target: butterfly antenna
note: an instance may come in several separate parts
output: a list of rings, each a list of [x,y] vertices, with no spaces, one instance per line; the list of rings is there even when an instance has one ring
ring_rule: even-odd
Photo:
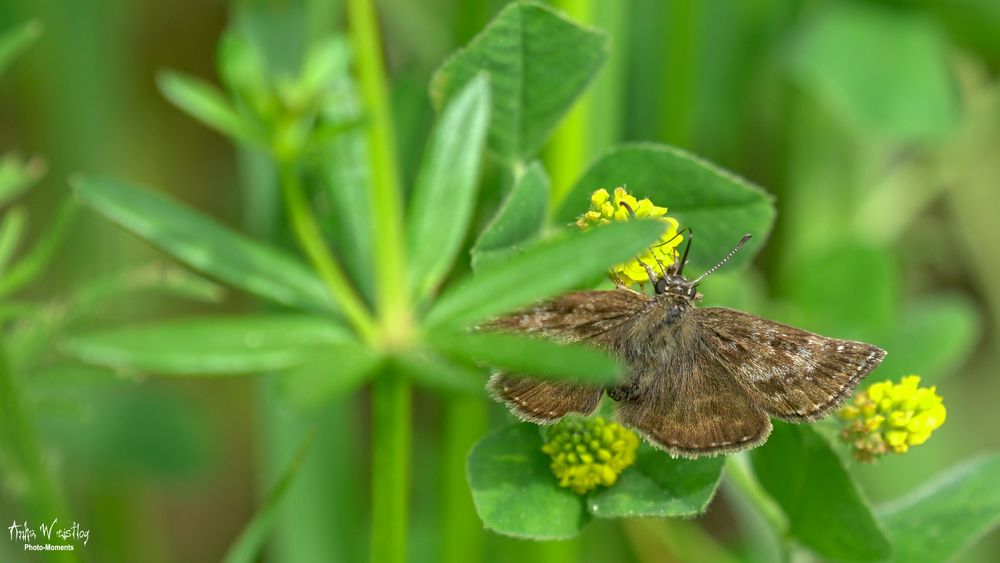
[[[688,286],[696,286],[705,278],[716,271],[733,257],[751,238],[751,234],[746,234],[741,239],[734,249],[729,252],[721,261],[704,273],[692,282],[689,283]]]
[[[682,276],[684,268],[687,262],[688,255],[690,250],[693,239],[693,229],[687,227],[688,233],[688,241],[678,266],[677,271],[677,276]]]

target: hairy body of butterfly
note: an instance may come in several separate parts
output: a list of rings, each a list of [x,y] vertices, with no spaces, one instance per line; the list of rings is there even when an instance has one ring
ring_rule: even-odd
[[[882,361],[886,351],[867,343],[829,338],[732,309],[695,307],[699,294],[680,276],[666,275],[655,282],[656,295],[650,296],[626,288],[570,293],[491,322],[486,329],[522,332],[566,342],[587,342],[604,349],[621,360],[626,369],[623,384],[607,388],[538,380],[505,373],[494,374],[487,385],[493,397],[505,403],[519,418],[547,425],[570,413],[591,414],[605,391],[617,402],[618,421],[642,434],[649,442],[673,455],[692,457],[733,452],[761,445],[771,431],[770,417],[795,422],[816,420],[842,404],[860,381]]]

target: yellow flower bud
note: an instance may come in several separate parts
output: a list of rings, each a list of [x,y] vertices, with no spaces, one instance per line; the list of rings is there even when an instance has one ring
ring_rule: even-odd
[[[941,397],[937,395],[935,387],[919,387],[920,376],[910,375],[905,377],[897,384],[887,381],[873,384],[856,396],[852,404],[843,407],[838,414],[842,425],[840,439],[851,446],[855,457],[862,461],[871,461],[890,452],[902,454],[908,451],[909,447],[924,444],[932,432],[943,424],[946,418],[946,411]]]
[[[577,494],[584,494],[600,485],[607,486],[614,484],[622,471],[634,462],[639,440],[635,433],[615,423],[606,423],[603,418],[583,419],[574,417],[565,419],[546,430],[546,440],[541,449],[552,459],[550,466],[561,487],[571,488]]]
[[[613,221],[628,221],[634,218],[652,218],[664,223],[665,229],[661,238],[640,256],[611,268],[611,278],[627,285],[649,282],[649,277],[643,262],[658,273],[661,264],[664,269],[674,262],[677,247],[682,243],[683,237],[677,234],[679,225],[676,219],[666,216],[667,208],[656,206],[649,198],[638,199],[631,195],[622,187],[616,187],[612,197],[606,189],[598,189],[591,194],[591,208],[578,217],[576,224],[580,229],[585,230],[593,226],[609,223]]]

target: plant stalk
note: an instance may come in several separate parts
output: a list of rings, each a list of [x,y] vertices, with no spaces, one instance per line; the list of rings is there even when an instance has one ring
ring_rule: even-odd
[[[594,92],[584,92],[572,107],[560,126],[555,131],[545,153],[546,164],[551,176],[550,209],[555,209],[572,186],[573,182],[582,174],[591,156],[589,132],[592,125]],[[594,7],[591,0],[555,0],[554,5],[576,21],[589,25],[593,20]]]
[[[475,510],[466,478],[466,463],[468,454],[478,439],[486,432],[488,425],[488,410],[482,396],[463,396],[446,397],[444,404],[444,430],[441,460],[442,468],[440,476],[441,490],[441,563],[461,563],[484,560],[484,544],[486,539],[483,527]]]
[[[375,378],[372,388],[372,512],[371,561],[379,563],[401,563],[406,562],[409,460],[410,444],[410,385],[397,371],[390,368]]]
[[[375,340],[376,330],[373,321],[363,302],[332,255],[319,227],[317,220],[306,197],[298,175],[293,165],[282,164],[279,172],[281,188],[294,233],[299,244],[343,310],[348,320],[352,324],[364,341],[369,342]]]
[[[405,263],[403,232],[403,202],[395,136],[374,0],[348,0],[347,7],[351,36],[357,55],[357,69],[361,99],[368,122],[366,132],[372,193],[371,204],[376,302],[379,320],[379,345],[386,350],[404,349],[409,346],[413,331]],[[371,560],[380,563],[401,563],[406,560],[411,391],[408,382],[391,367],[376,377],[372,387],[372,531]]]
[[[390,339],[390,344],[409,336],[409,300],[403,241],[403,205],[396,142],[380,39],[373,0],[348,0],[348,9],[352,39],[357,53],[357,69],[362,102],[369,125],[366,129],[366,137],[370,158],[370,176],[372,180],[372,216],[376,297],[384,336]]]
[[[748,459],[745,453],[727,456],[725,464],[725,473],[730,483],[735,486],[764,519],[774,534],[778,542],[782,561],[790,561],[789,524],[782,510],[762,487],[751,472]]]

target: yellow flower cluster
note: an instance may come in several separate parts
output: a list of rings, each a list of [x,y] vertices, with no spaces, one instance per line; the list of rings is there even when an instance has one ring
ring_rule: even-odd
[[[888,453],[906,453],[910,447],[924,443],[930,436],[932,432],[943,424],[946,418],[946,409],[934,386],[920,387],[920,377],[915,375],[904,376],[899,384],[888,381],[873,384],[866,391],[859,393],[852,403],[842,408],[838,414],[844,426],[840,439],[852,446],[855,459],[868,462]]]
[[[598,189],[592,193],[590,209],[578,218],[576,225],[583,231],[595,225],[601,225],[616,221],[628,221],[633,217],[628,208],[634,212],[636,219],[653,218],[664,222],[666,228],[661,238],[641,255],[621,264],[612,267],[611,277],[625,285],[647,282],[649,278],[643,263],[651,267],[655,273],[659,271],[658,262],[665,268],[675,261],[675,250],[684,238],[678,235],[678,221],[671,217],[666,216],[667,208],[655,206],[648,198],[638,200],[621,187],[617,187],[612,195],[605,189]]]
[[[584,494],[600,485],[609,486],[614,484],[623,470],[634,462],[640,439],[635,433],[615,423],[609,423],[599,417],[593,419],[565,418],[547,431],[542,451],[552,457],[551,469],[559,481],[560,486],[570,488],[578,494]]]

